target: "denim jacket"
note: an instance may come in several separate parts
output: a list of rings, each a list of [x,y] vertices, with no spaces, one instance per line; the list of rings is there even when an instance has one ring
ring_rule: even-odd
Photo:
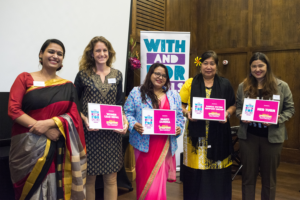
[[[150,135],[145,135],[141,136],[134,128],[135,123],[142,123],[142,109],[153,109],[151,100],[148,96],[145,103],[142,102],[141,93],[139,87],[135,87],[130,93],[125,103],[124,108],[125,114],[129,123],[129,129],[130,133],[129,137],[129,141],[132,146],[140,151],[145,152],[149,152],[149,143]],[[181,134],[182,134],[184,123],[184,119],[182,111],[181,103],[181,99],[179,95],[176,91],[168,90],[166,93],[170,106],[170,110],[176,110],[176,126],[181,127]],[[171,148],[172,155],[174,155],[178,147],[177,142],[177,136],[170,136],[170,140]]]

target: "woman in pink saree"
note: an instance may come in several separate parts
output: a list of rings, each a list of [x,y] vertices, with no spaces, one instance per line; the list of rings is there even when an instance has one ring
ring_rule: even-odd
[[[180,135],[183,128],[184,122],[181,105],[181,98],[177,92],[169,90],[170,84],[170,80],[167,69],[163,64],[155,63],[150,67],[144,83],[141,87],[135,87],[130,93],[124,106],[124,110],[129,123],[130,138],[129,140],[134,149],[136,164],[136,181],[137,199],[145,200],[156,199],[163,200],[167,199],[166,188],[166,181],[172,182],[176,181],[176,169],[175,152],[177,148],[177,143],[176,138]],[[144,130],[142,124],[142,109],[161,109],[176,110],[176,135],[169,136],[167,135],[143,135]]]

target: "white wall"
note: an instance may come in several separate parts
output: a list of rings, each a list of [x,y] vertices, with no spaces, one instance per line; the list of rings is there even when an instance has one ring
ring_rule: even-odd
[[[63,78],[74,81],[79,68],[79,61],[84,49],[90,40],[95,36],[104,36],[111,42],[116,52],[117,61],[112,66],[121,71],[125,80],[126,59],[129,27],[130,16],[131,0],[53,0],[49,1],[43,0],[0,0],[0,25],[1,29],[0,34],[0,92],[8,92],[17,75],[23,72],[33,72],[42,69],[39,65],[38,58],[39,51],[43,43],[48,39],[56,38],[60,40],[64,43],[66,50],[66,54],[63,62],[64,68],[57,74]]]

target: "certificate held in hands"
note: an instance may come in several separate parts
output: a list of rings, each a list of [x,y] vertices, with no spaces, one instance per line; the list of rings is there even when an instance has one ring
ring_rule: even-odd
[[[176,135],[176,111],[171,110],[155,109],[143,109],[142,112],[142,125],[144,129],[144,130],[143,134],[156,135]]]
[[[244,101],[241,120],[246,121],[252,121],[266,123],[273,124],[277,124],[278,116],[279,105],[279,101],[265,100],[249,99],[245,98]]]
[[[225,115],[226,107],[226,101],[225,99],[205,98],[197,97],[193,97],[192,114],[192,118],[195,119],[205,120],[218,121],[225,121],[226,113]]]
[[[88,111],[89,127],[92,129],[109,129],[107,130],[123,129],[123,127],[122,106],[111,105],[101,104],[92,103],[88,103]]]

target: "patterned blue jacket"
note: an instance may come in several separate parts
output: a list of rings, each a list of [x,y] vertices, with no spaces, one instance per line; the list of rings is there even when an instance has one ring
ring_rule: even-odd
[[[135,148],[143,152],[149,152],[149,143],[150,135],[145,135],[141,136],[134,128],[135,123],[137,122],[142,124],[142,109],[148,108],[153,109],[151,100],[148,96],[145,103],[142,102],[141,93],[139,87],[135,87],[130,93],[125,103],[124,108],[125,113],[129,124],[129,132],[130,130],[129,140],[130,144]],[[181,104],[181,100],[180,96],[176,91],[168,90],[166,94],[170,105],[170,110],[176,110],[176,126],[181,127],[181,134],[182,134],[184,123],[184,119]],[[177,136],[170,136],[171,147],[172,155],[174,155],[178,147],[177,142]]]

